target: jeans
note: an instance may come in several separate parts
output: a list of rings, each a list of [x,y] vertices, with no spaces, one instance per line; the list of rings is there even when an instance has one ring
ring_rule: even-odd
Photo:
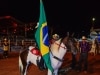
[[[78,70],[82,70],[82,64],[83,66],[83,70],[86,71],[87,71],[88,65],[88,53],[87,52],[85,53],[80,53],[79,63],[78,68]]]

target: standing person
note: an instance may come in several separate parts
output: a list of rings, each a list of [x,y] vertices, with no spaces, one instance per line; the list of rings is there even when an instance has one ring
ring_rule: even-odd
[[[83,65],[84,69],[83,67],[84,73],[87,73],[88,63],[88,53],[90,50],[90,45],[85,36],[82,36],[82,40],[83,41],[79,42],[79,48],[80,54],[79,61],[78,70],[81,71],[82,69],[82,63]]]
[[[3,44],[3,50],[4,50],[3,54],[3,58],[7,58],[8,56],[9,44],[7,38],[5,38]]]

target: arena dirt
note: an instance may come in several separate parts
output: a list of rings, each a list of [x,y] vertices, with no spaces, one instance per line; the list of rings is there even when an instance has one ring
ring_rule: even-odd
[[[0,52],[0,67],[1,65],[0,70],[0,75],[20,75],[19,71],[18,60],[19,53],[17,52],[10,52],[9,55],[9,57],[5,59],[2,58],[2,54]],[[77,71],[73,70],[71,70],[65,73],[64,75],[99,75],[100,73],[100,55],[98,55],[94,56],[89,54],[89,60],[88,58],[89,62],[88,73],[86,74],[83,73],[85,72],[80,72],[78,73]],[[28,75],[47,75],[47,70],[42,70],[44,71],[39,70],[38,67],[37,67],[33,65],[31,65],[28,71]],[[69,53],[67,53],[64,58],[64,60],[63,64],[61,68],[64,68],[71,63],[71,54]],[[77,54],[77,59],[78,61],[78,57],[79,57]],[[64,74],[59,74],[62,75]]]

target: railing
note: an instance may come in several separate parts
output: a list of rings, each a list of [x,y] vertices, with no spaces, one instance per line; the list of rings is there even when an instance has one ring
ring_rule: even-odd
[[[9,46],[9,51],[20,51],[20,50],[28,48],[29,46],[33,46],[37,44],[35,42],[32,38],[31,40],[29,39],[25,40],[16,40],[14,41],[8,40]],[[3,42],[4,41],[0,40],[0,49],[3,50]]]

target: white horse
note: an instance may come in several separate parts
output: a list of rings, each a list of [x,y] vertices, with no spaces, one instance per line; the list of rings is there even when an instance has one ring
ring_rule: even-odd
[[[63,62],[63,58],[67,51],[67,49],[66,45],[67,45],[69,41],[67,40],[69,40],[68,37],[69,36],[65,37],[64,38],[54,42],[54,43],[50,45],[50,56],[51,64],[53,68],[54,72],[52,73],[48,68],[48,74],[46,75],[58,75],[58,71],[61,66]],[[38,66],[36,61],[37,61],[38,58],[40,61],[41,57],[39,54],[40,53],[36,51],[34,52],[38,54],[32,54],[31,50],[35,48],[34,46],[30,46],[29,49],[30,50],[24,50],[24,51],[20,53],[19,58],[19,64],[20,74],[23,75],[27,75],[27,71],[30,63],[34,64],[34,65]],[[69,46],[71,46],[70,44]]]

